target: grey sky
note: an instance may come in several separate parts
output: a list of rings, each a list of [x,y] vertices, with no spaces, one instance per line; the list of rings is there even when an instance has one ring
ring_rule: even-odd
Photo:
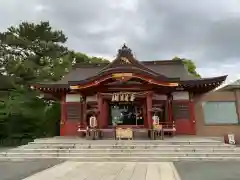
[[[202,76],[215,76],[229,74],[228,82],[240,78],[240,73],[238,70],[240,66],[240,0],[203,0],[199,1],[185,0],[123,0],[119,1],[109,0],[74,0],[70,1],[62,0],[2,0],[0,3],[0,30],[4,30],[11,25],[16,25],[21,21],[29,20],[37,22],[41,20],[49,20],[54,27],[63,30],[68,37],[68,46],[72,49],[86,53],[90,55],[103,56],[110,59],[115,56],[118,48],[125,42],[132,49],[139,60],[153,60],[170,59],[175,56],[193,59],[197,66]]]

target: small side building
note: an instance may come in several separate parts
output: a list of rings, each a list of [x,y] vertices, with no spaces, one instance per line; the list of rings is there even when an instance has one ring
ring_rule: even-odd
[[[238,80],[221,88],[215,91],[212,91],[201,96],[195,99],[195,112],[197,135],[206,136],[221,136],[232,133],[239,137],[240,137],[240,80]]]

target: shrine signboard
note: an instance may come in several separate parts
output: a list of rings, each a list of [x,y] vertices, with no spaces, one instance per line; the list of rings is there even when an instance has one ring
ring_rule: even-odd
[[[133,139],[133,130],[130,128],[122,129],[124,128],[117,128],[116,131],[116,139]]]
[[[118,102],[123,101],[121,102],[125,101],[126,102],[131,101],[131,102],[135,100],[135,96],[134,93],[128,93],[122,92],[124,93],[119,92],[121,93],[113,93],[112,96],[112,101],[114,102]]]

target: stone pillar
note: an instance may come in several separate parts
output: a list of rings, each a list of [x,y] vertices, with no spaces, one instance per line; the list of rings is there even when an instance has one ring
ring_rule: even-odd
[[[147,103],[146,101],[147,105],[147,114],[148,128],[151,129],[152,127],[152,92],[149,92],[147,95],[146,99]]]
[[[98,126],[99,128],[103,128],[104,124],[103,119],[103,99],[101,94],[99,92],[97,95],[98,110],[98,118],[97,116]]]
[[[240,121],[240,90],[239,89],[235,89],[234,92],[235,96],[236,106],[238,118]]]

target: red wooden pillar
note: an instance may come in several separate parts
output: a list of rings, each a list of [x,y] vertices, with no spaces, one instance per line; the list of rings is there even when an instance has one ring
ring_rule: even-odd
[[[147,95],[146,99],[147,103],[147,114],[148,128],[151,129],[152,127],[152,92],[149,92]]]
[[[98,109],[98,126],[99,128],[103,128],[104,124],[103,119],[103,99],[101,94],[99,92],[97,95]]]
[[[168,95],[167,98],[167,104],[168,112],[167,110],[168,114],[168,120],[166,121],[171,122],[173,122],[172,113],[172,99],[171,95]]]
[[[190,120],[192,123],[192,133],[190,134],[195,135],[196,133],[196,127],[195,116],[194,103],[192,99],[189,101],[189,106],[190,116]]]
[[[60,128],[59,126],[60,130],[60,136],[64,136],[65,135],[65,131],[64,128],[65,130],[64,126],[65,128],[64,124],[66,123],[66,107],[65,98],[65,94],[62,94],[61,98],[60,107],[61,111],[60,114],[61,112],[60,119]]]
[[[80,123],[81,128],[83,125],[83,127],[87,127],[87,105],[86,98],[82,104],[82,114],[83,112],[82,118],[83,118]]]
[[[144,103],[143,108],[143,113],[144,123],[144,127],[147,128],[148,128],[148,124],[147,115],[147,108],[146,103]]]

